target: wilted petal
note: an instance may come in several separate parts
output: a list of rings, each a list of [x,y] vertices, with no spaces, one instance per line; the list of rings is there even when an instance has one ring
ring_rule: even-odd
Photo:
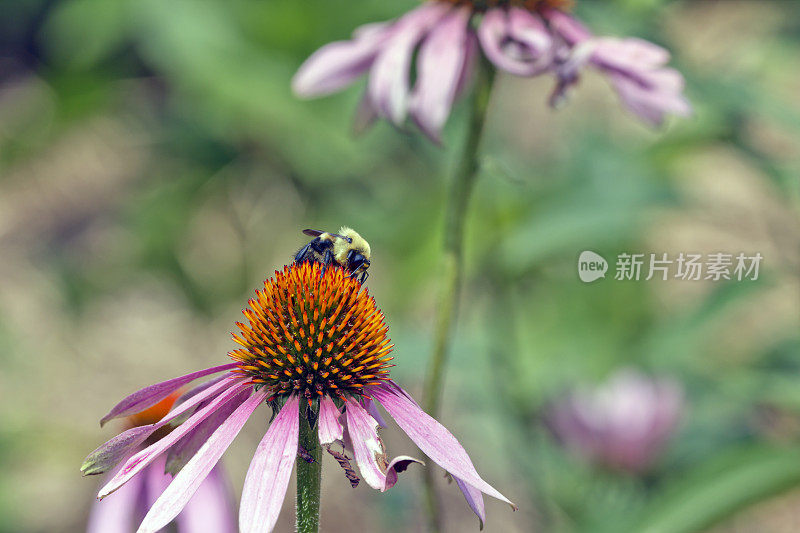
[[[244,484],[239,516],[239,525],[241,533],[269,532],[274,528],[285,496],[298,449],[299,427],[299,397],[293,394],[288,400],[272,423],[253,456]]]
[[[363,479],[373,488],[384,491],[394,486],[397,480],[397,473],[405,470],[409,464],[422,462],[408,456],[401,456],[388,463],[386,456],[384,446],[377,433],[378,424],[358,402],[348,399],[346,407],[347,430],[352,444],[354,455]]]
[[[484,526],[485,518],[485,507],[483,499],[482,492],[468,484],[454,475],[453,477],[471,509],[478,517],[480,522],[479,527],[482,530]]]
[[[432,26],[452,7],[448,4],[439,2],[427,2],[421,6],[411,11],[399,19],[392,28],[392,35],[385,43],[371,66],[368,85],[368,94],[373,105],[380,116],[391,120],[399,126],[406,117],[409,93],[409,77],[411,60],[415,47]]]
[[[203,533],[207,532],[222,533],[233,533],[237,532],[235,512],[234,499],[229,486],[220,470],[219,465],[212,470],[176,519],[178,533]]]
[[[340,413],[333,400],[325,394],[320,403],[320,409],[318,423],[318,431],[320,443],[324,445],[331,444],[334,442],[342,440],[343,436],[343,427],[339,419]]]
[[[262,389],[256,392],[235,411],[211,436],[192,459],[185,466],[151,508],[139,528],[137,533],[154,533],[166,525],[178,515],[197,490],[200,485],[219,460],[221,456],[240,431],[251,414],[267,396],[267,391]]]
[[[390,489],[395,485],[398,479],[398,474],[403,472],[412,464],[417,464],[424,465],[424,462],[412,457],[402,455],[394,458],[386,467],[386,479],[383,491]]]
[[[461,73],[464,68],[467,50],[467,30],[471,14],[471,8],[465,6],[453,10],[438,22],[421,45],[417,62],[417,72],[418,76],[409,105],[410,114],[422,131],[435,142],[439,142],[441,131],[449,115],[456,95]]]
[[[494,8],[487,11],[478,29],[478,35],[485,54],[497,67],[515,75],[530,76],[540,73],[552,65],[552,43],[549,33],[540,18],[526,10],[515,7],[509,8]]]
[[[106,500],[95,502],[91,509],[87,526],[87,533],[129,533],[135,525],[139,501],[142,497],[144,478],[137,478]]]
[[[100,420],[101,427],[109,420],[140,412],[156,404],[186,384],[201,377],[235,368],[238,363],[229,363],[188,374],[146,387],[130,395],[117,404],[109,413]]]
[[[549,104],[553,107],[558,107],[566,98],[569,89],[579,81],[580,73],[590,60],[594,51],[595,45],[594,41],[590,40],[586,40],[570,48],[563,46],[557,47],[554,53],[557,59],[555,65],[556,86],[549,99]]]
[[[413,401],[409,401],[408,395],[393,382],[389,382],[370,388],[368,392],[381,403],[402,429],[426,455],[455,477],[488,495],[504,501],[516,509],[514,504],[480,477],[476,471],[468,455],[454,436],[438,422],[426,413]]]
[[[302,97],[313,97],[332,93],[350,84],[370,67],[382,44],[390,34],[390,24],[371,25],[355,31],[353,40],[332,42],[319,49],[306,60],[292,79],[292,87],[295,93]]]
[[[251,390],[246,390],[223,405],[196,426],[173,446],[168,449],[165,470],[172,475],[176,475],[194,455],[215,429],[235,411],[247,398],[250,394]]]
[[[351,440],[356,461],[358,465],[363,479],[373,488],[384,491],[385,483],[385,475],[378,465],[378,461],[385,461],[385,451],[382,443],[377,434],[378,423],[356,401],[348,400],[346,406],[347,429]]]
[[[211,398],[235,382],[239,378],[227,377],[225,379],[209,387],[177,406],[157,423],[132,428],[114,437],[96,449],[86,457],[80,471],[85,475],[93,475],[106,472],[135,452],[142,443],[157,430],[167,424],[188,413],[200,403]]]
[[[169,434],[130,458],[115,476],[100,491],[98,497],[103,498],[120,487],[187,434],[210,415],[227,402],[247,388],[253,385],[248,382],[234,385],[214,398],[210,403],[197,411],[185,422],[174,429]]]

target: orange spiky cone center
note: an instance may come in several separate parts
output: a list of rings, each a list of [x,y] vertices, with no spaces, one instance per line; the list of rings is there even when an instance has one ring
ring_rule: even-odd
[[[243,310],[247,323],[237,322],[240,332],[231,334],[240,347],[228,354],[240,364],[235,371],[269,387],[276,397],[299,393],[310,401],[325,394],[343,398],[347,395],[364,396],[364,389],[388,378],[391,358],[389,354],[392,349],[384,316],[366,289],[341,268],[330,266],[323,268],[318,262],[287,266],[264,283],[264,288],[248,301],[249,308]]]

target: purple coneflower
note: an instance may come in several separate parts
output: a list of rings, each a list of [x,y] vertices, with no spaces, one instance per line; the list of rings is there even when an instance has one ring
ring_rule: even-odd
[[[330,43],[317,51],[302,65],[293,80],[293,89],[299,96],[314,97],[335,92],[350,84],[362,74],[368,73],[367,88],[358,112],[360,123],[367,123],[379,116],[401,127],[409,116],[428,137],[437,143],[452,106],[470,79],[475,61],[480,53],[499,69],[521,77],[550,73],[556,76],[556,88],[550,102],[554,105],[562,101],[567,88],[576,83],[583,66],[591,65],[608,75],[626,107],[650,124],[659,125],[666,113],[688,115],[691,107],[682,95],[683,78],[677,71],[664,67],[670,56],[665,49],[643,40],[595,37],[577,20],[565,11],[572,2],[564,0],[430,0],[393,21],[369,24],[356,29],[351,40]],[[415,80],[412,87],[410,80],[412,69]]]
[[[567,449],[595,464],[612,469],[633,473],[646,472],[658,457],[675,430],[683,410],[683,392],[678,383],[666,378],[653,379],[631,370],[624,370],[612,376],[606,384],[595,388],[574,390],[566,397],[552,405],[545,417],[546,425],[551,432]]]
[[[162,493],[171,480],[166,457],[158,457],[139,475],[107,498],[94,503],[90,511],[86,533],[127,533],[133,530],[143,519],[148,509]],[[232,533],[236,531],[234,500],[220,466],[215,466],[175,520],[176,533],[199,533],[210,531],[221,533]],[[178,397],[177,391],[150,408],[126,418],[129,426],[136,427],[155,423],[166,415]],[[165,435],[169,428],[164,427],[149,439],[153,441]]]
[[[277,520],[296,457],[308,455],[299,445],[300,417],[317,426],[319,442],[340,462],[352,484],[359,480],[348,463],[353,457],[366,484],[383,492],[395,484],[399,473],[418,460],[404,456],[389,460],[377,431],[381,418],[375,406],[378,402],[425,454],[451,474],[482,524],[485,516],[482,493],[514,505],[478,475],[467,453],[450,432],[420,408],[413,398],[389,378],[391,346],[383,315],[362,285],[339,268],[307,263],[287,267],[267,281],[244,312],[249,324],[237,323],[241,332],[232,336],[241,347],[229,354],[235,362],[206,369],[147,387],[123,399],[100,422],[145,410],[189,382],[211,374],[224,373],[186,393],[187,398],[156,424],[132,428],[107,442],[88,456],[81,470],[87,475],[108,471],[162,427],[179,420],[183,422],[166,435],[129,458],[98,494],[101,499],[129,482],[165,453],[177,475],[150,508],[138,531],[155,532],[171,521],[188,503],[257,406],[270,402],[276,415],[255,452],[244,483],[239,519],[240,531],[271,531]]]

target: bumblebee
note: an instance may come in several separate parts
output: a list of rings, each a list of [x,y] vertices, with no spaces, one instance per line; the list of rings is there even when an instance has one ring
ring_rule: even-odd
[[[324,265],[336,264],[344,268],[353,277],[364,283],[368,276],[367,270],[370,265],[370,245],[356,231],[348,227],[342,227],[338,234],[308,229],[302,230],[305,235],[316,237],[298,251],[293,261],[298,264],[305,262],[318,262]]]

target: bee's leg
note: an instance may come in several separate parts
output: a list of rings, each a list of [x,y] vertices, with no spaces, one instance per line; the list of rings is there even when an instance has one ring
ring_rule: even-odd
[[[305,260],[306,260],[306,256],[308,253],[311,247],[311,243],[307,243],[303,248],[298,251],[294,258],[295,263],[299,263]]]
[[[334,258],[333,254],[330,250],[326,250],[323,255],[322,260],[321,274],[324,274],[328,265],[332,264],[334,262]]]
[[[363,284],[367,280],[369,273],[368,275],[368,271],[364,270],[366,271],[363,271],[360,278],[360,282]]]

